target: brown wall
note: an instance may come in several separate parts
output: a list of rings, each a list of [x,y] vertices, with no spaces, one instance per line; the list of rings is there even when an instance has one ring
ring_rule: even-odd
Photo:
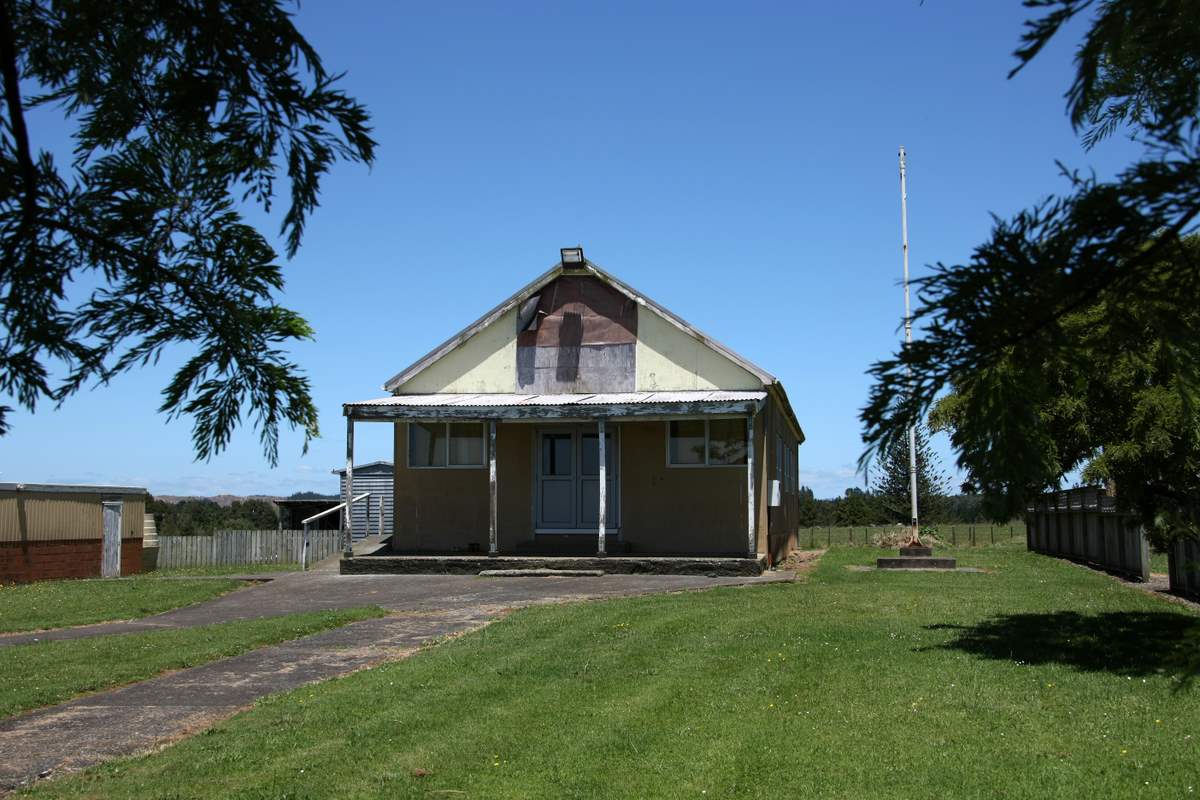
[[[671,468],[666,465],[666,422],[610,422],[620,433],[621,540],[635,553],[693,553],[743,555],[747,552],[745,467]],[[408,469],[407,464],[407,425],[398,423],[395,427],[395,519],[393,549],[397,551],[466,551],[473,543],[486,552],[488,544],[488,469]],[[498,538],[501,553],[512,553],[533,540],[533,454],[536,423],[498,423],[497,428],[498,494]],[[772,412],[769,404],[756,421],[758,552],[767,552],[769,526],[772,555],[782,559],[794,541],[796,497],[785,493],[785,509],[768,509],[765,481],[774,471]],[[614,544],[611,551],[619,553],[623,546]]]
[[[791,488],[794,482],[798,490],[798,479],[790,483],[785,477],[785,473],[777,472],[779,462],[777,455],[782,435],[785,463],[788,454],[795,454],[799,445],[796,435],[773,399],[769,398],[756,421],[756,431],[761,431],[762,439],[756,443],[756,456],[761,458],[757,496],[759,522],[758,531],[758,552],[767,555],[770,564],[776,564],[785,559],[790,551],[796,547],[799,522],[799,493]],[[769,480],[781,481],[781,506],[769,507]],[[798,469],[798,461],[792,466]]]
[[[13,583],[25,583],[42,580],[99,577],[101,569],[102,545],[100,539],[0,542],[0,584]],[[121,549],[121,575],[127,575],[142,572],[142,541],[140,537],[123,539]]]
[[[488,544],[488,468],[438,469],[410,469],[407,464],[407,424],[395,424],[394,523],[393,549],[399,551],[422,551],[467,550],[471,543],[478,545],[486,552]]]
[[[90,539],[101,540],[103,533],[101,501],[109,496],[96,493],[26,491],[7,491],[0,491],[0,542],[71,541]],[[141,538],[144,524],[145,500],[144,495],[123,495],[122,538]]]
[[[622,539],[630,544],[634,553],[696,553],[745,555],[747,536],[745,466],[680,468],[667,466],[667,422],[620,422],[621,447]]]

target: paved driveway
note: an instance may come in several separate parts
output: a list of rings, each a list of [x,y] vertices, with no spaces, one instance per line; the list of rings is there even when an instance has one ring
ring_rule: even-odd
[[[306,573],[289,573],[202,603],[127,622],[104,623],[43,632],[0,635],[0,646],[15,644],[184,627],[312,611],[376,605],[388,611],[445,611],[471,609],[499,610],[539,604],[702,589],[723,586],[791,581],[794,576],[786,571],[751,577],[710,577],[681,575],[608,575],[597,577],[487,577],[447,575],[344,575],[323,571]]]
[[[427,640],[480,628],[513,608],[537,604],[786,581],[794,577],[786,572],[747,578],[618,575],[595,577],[484,578],[467,576],[342,576],[329,572],[286,575],[197,605],[138,620],[0,637],[0,646],[42,641],[193,626],[306,611],[376,605],[395,613],[387,617],[369,620],[81,698],[0,721],[0,795],[31,782],[153,748],[212,726],[267,694],[284,691],[412,654]]]

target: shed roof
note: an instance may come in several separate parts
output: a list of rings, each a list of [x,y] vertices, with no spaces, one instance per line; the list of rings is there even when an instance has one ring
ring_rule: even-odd
[[[150,494],[146,488],[140,487],[105,485],[77,484],[26,483],[0,482],[0,491],[16,491],[50,493],[93,494],[132,495],[145,495]]]

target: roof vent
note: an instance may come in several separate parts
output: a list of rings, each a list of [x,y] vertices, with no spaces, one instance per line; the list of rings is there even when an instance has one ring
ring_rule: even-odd
[[[566,268],[582,268],[585,264],[585,260],[582,246],[566,248],[560,248],[562,266]]]

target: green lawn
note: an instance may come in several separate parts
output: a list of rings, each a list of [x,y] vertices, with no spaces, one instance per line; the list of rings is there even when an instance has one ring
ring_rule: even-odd
[[[423,797],[518,798],[903,798],[1186,797],[1200,791],[1200,689],[1181,677],[1200,640],[1200,617],[1097,574],[1013,547],[958,550],[959,563],[987,568],[987,573],[888,573],[849,570],[877,553],[853,548],[831,550],[806,582],[525,609],[485,629],[428,649],[413,658],[272,698],[212,730],[151,756],[118,762],[33,788],[38,797],[306,798]]]
[[[258,647],[296,638],[358,620],[383,615],[377,607],[346,610],[315,612],[189,628],[0,647],[0,673],[5,676],[0,686],[0,718],[25,710],[60,702],[82,693],[145,679],[167,670],[184,668],[239,654]]]
[[[241,586],[241,582],[204,580],[194,581],[160,580],[148,575],[125,578],[47,581],[11,586],[0,585],[0,632],[27,631],[141,617],[209,599]]]
[[[300,571],[302,566],[298,563],[259,563],[257,564],[247,564],[169,568],[156,570],[150,574],[156,577],[220,576],[229,575],[253,575],[278,572]]]

